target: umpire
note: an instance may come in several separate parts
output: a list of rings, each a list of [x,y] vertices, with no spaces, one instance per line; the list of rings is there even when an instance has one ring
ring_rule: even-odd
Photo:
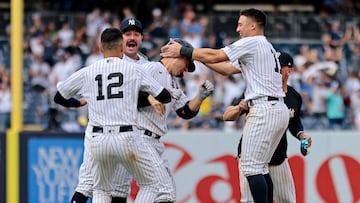
[[[287,157],[287,149],[288,145],[286,132],[285,132],[269,163],[269,169],[273,184],[273,193],[275,201],[281,203],[285,202],[288,203],[296,203],[296,198],[295,187]],[[283,52],[279,52],[279,60],[281,67],[282,80],[283,84],[283,89],[286,94],[284,101],[289,109],[290,117],[288,128],[292,135],[299,140],[307,138],[309,141],[309,148],[311,145],[311,136],[304,134],[303,126],[300,118],[300,114],[302,103],[301,95],[292,87],[287,84],[288,78],[293,70],[293,58],[287,53]],[[247,111],[247,108],[243,101],[227,108],[224,114],[224,120],[234,120],[242,113]],[[240,173],[241,202],[254,202],[248,184],[244,175]],[[240,159],[241,147],[241,139],[238,148],[238,156]]]

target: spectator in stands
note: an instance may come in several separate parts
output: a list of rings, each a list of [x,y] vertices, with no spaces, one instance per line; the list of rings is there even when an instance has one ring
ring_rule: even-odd
[[[328,91],[327,87],[325,85],[324,76],[320,76],[319,78],[312,78],[313,82],[310,83],[312,88],[311,93],[311,104],[310,115],[312,116],[314,123],[313,121],[311,129],[312,128],[322,129],[326,129],[328,126],[327,118],[326,113],[327,111],[326,106],[326,102],[325,97]],[[323,74],[322,72],[321,75]]]
[[[86,58],[85,62],[85,66],[89,66],[91,64],[95,63],[95,61],[97,61],[103,58],[103,56],[99,49],[99,46],[95,45],[94,45],[91,50],[91,54]]]
[[[140,46],[140,52],[147,56],[150,60],[155,60],[158,55],[160,49],[159,45],[155,42],[151,34],[148,30],[143,30],[143,37],[142,42]]]
[[[58,30],[58,36],[62,43],[62,45],[64,48],[70,46],[73,40],[74,40],[75,34],[73,29],[71,29],[70,24],[68,21],[64,21],[62,24],[61,28],[62,29]]]
[[[86,33],[89,47],[92,47],[98,39],[100,31],[100,27],[102,23],[101,10],[98,8],[94,8],[90,14],[89,12],[87,16],[86,17],[86,29],[87,27]]]
[[[350,98],[351,100],[351,114],[353,123],[356,129],[360,131],[360,86],[355,93],[354,91],[354,95],[353,93]]]
[[[32,14],[32,24],[28,31],[29,31],[30,37],[33,38],[39,37],[43,36],[45,30],[45,26],[42,21],[42,18],[40,13],[36,13]]]
[[[344,99],[342,95],[342,87],[341,87],[339,82],[333,81],[329,84],[328,93],[325,95],[326,101],[327,116],[329,123],[329,128],[332,129],[342,129],[345,117],[345,108]]]
[[[135,15],[132,10],[129,6],[124,6],[122,10],[123,19],[125,19],[131,17],[135,17]]]
[[[187,6],[185,11],[183,15],[183,19],[180,22],[180,26],[183,38],[191,44],[196,48],[198,48],[202,46],[202,26],[199,21],[197,17],[195,12],[191,6]]]
[[[168,33],[168,38],[182,38],[181,34],[181,30],[179,26],[179,19],[178,21],[177,17],[171,17],[170,22]]]
[[[12,106],[11,96],[10,85],[10,78],[8,74],[8,72],[4,66],[1,66],[0,69],[0,132],[4,132],[10,127],[10,123]]]
[[[100,32],[98,33],[100,33],[107,28],[111,27],[112,25],[111,26],[112,15],[110,11],[108,10],[107,10],[103,12],[102,17],[102,22],[100,24],[100,29],[99,27]]]
[[[154,8],[152,11],[152,20],[149,26],[148,25],[148,30],[151,35],[154,39],[155,41],[159,41],[159,46],[163,44],[164,40],[164,39],[168,34],[168,30],[167,32],[168,27],[162,14],[162,10],[159,8]]]

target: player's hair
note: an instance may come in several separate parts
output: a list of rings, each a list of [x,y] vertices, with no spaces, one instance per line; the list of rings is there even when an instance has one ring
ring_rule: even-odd
[[[240,16],[242,15],[250,18],[254,20],[258,25],[264,29],[266,25],[266,14],[260,10],[252,8],[248,9],[247,9],[240,11]]]
[[[121,44],[123,39],[122,36],[122,32],[117,28],[112,27],[104,30],[101,35],[101,43],[104,49],[109,49],[107,50],[113,49],[120,45]]]

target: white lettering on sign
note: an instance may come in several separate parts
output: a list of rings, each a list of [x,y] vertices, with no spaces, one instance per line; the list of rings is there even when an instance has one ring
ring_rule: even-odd
[[[38,186],[38,194],[40,203],[44,203],[67,202],[72,195],[76,186],[78,179],[78,171],[80,163],[82,159],[82,148],[75,148],[53,147],[48,148],[40,147],[37,154],[38,158],[37,157],[38,162],[30,167],[34,172],[36,176],[36,182]]]

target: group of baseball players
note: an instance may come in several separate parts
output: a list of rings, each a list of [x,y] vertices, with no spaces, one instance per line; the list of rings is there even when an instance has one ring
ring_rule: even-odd
[[[83,162],[79,170],[79,181],[71,201],[73,203],[86,202],[90,196],[93,202],[126,202],[130,191],[130,180],[134,177],[140,189],[134,202],[175,202],[176,198],[175,184],[166,159],[163,155],[165,148],[160,138],[167,133],[166,119],[173,108],[182,119],[192,119],[198,112],[202,101],[213,93],[214,87],[210,81],[204,81],[199,88],[199,94],[190,100],[180,88],[178,77],[182,77],[185,72],[195,72],[195,65],[192,59],[182,56],[171,58],[163,58],[156,62],[150,62],[138,52],[142,38],[142,27],[141,22],[134,18],[129,18],[122,21],[120,30],[116,28],[108,28],[102,32],[100,49],[104,55],[103,59],[87,67],[81,69],[66,80],[59,83],[57,87],[58,91],[54,99],[58,103],[67,107],[78,107],[88,104],[89,122],[85,133]],[[189,43],[181,39],[174,39],[185,47],[193,48]],[[74,95],[81,95],[81,99],[77,100]]]
[[[120,28],[108,28],[103,31],[100,38],[100,48],[104,58],[74,73],[67,79],[58,83],[54,102],[67,107],[79,107],[87,105],[89,121],[85,132],[83,161],[79,170],[79,181],[70,203],[84,203],[91,197],[93,203],[125,203],[130,192],[130,182],[133,177],[140,187],[134,203],[168,203],[176,201],[176,190],[174,180],[164,154],[165,147],[160,138],[167,133],[166,119],[172,108],[182,119],[190,119],[196,116],[203,101],[214,92],[214,85],[209,81],[205,81],[199,86],[198,95],[190,100],[181,89],[178,80],[186,72],[192,72],[196,69],[193,60],[200,61],[213,71],[225,75],[242,73],[247,85],[244,97],[239,103],[226,109],[223,120],[235,120],[243,113],[247,114],[239,149],[239,170],[241,186],[241,202],[271,203],[275,197],[276,202],[296,202],[294,185],[286,154],[287,144],[285,131],[287,127],[298,140],[306,139],[311,147],[311,137],[305,134],[299,117],[302,100],[300,95],[291,87],[287,85],[287,78],[291,72],[293,61],[290,55],[275,50],[265,37],[266,16],[262,11],[252,8],[241,11],[236,30],[239,34],[240,39],[222,49],[196,48],[182,39],[170,39],[169,43],[161,48],[159,61],[151,62],[138,52],[142,39],[142,24],[135,18],[128,18],[122,21]]]

